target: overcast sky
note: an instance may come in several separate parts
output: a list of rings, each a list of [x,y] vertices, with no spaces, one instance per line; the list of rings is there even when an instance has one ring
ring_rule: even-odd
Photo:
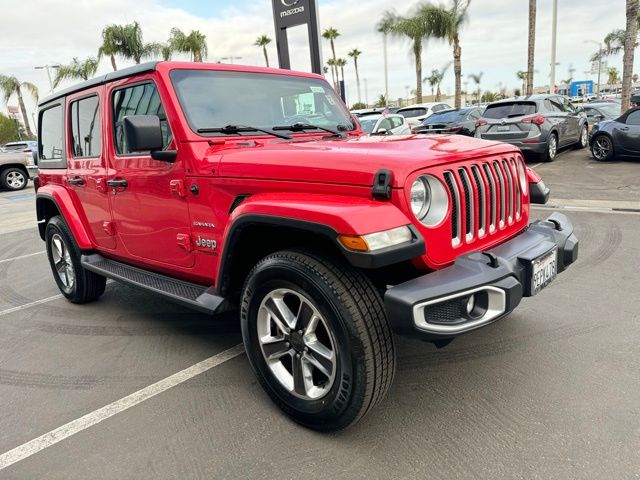
[[[172,26],[185,30],[197,29],[207,35],[209,52],[208,61],[215,61],[231,55],[243,57],[235,62],[263,66],[262,51],[252,44],[259,34],[274,35],[270,0],[70,0],[65,2],[49,0],[0,0],[0,73],[14,75],[24,81],[35,82],[43,97],[49,90],[46,72],[32,68],[37,65],[69,62],[74,57],[95,56],[100,43],[102,29],[106,24],[139,21],[146,41],[166,41]],[[519,85],[515,71],[526,69],[528,0],[471,0],[470,20],[461,34],[464,83],[468,74],[483,72],[482,88],[496,90],[503,86],[512,89]],[[332,26],[342,34],[336,41],[337,54],[346,58],[346,53],[355,46],[363,52],[359,60],[361,79],[367,79],[369,103],[384,91],[382,37],[374,29],[385,10],[396,8],[399,14],[408,13],[417,2],[382,0],[355,1],[319,0],[321,29]],[[568,69],[573,66],[575,79],[594,78],[584,72],[589,69],[589,57],[597,47],[584,41],[601,39],[612,29],[624,27],[624,0],[559,0],[557,61],[558,79],[568,78]],[[405,97],[406,87],[415,88],[414,64],[409,43],[392,39],[389,44],[390,98]],[[545,85],[548,81],[550,57],[551,0],[538,0],[535,85]],[[442,41],[431,41],[425,44],[423,55],[423,76],[451,61],[451,48]],[[293,68],[307,69],[306,51],[293,43],[299,36],[293,35],[290,44]],[[350,62],[345,71],[350,103],[356,100],[355,73]],[[453,91],[453,73],[450,67],[442,86],[445,92]],[[107,73],[111,68],[108,59],[103,59],[97,73]],[[274,41],[269,47],[270,60],[276,64],[276,49]],[[610,65],[621,68],[621,55],[609,60]],[[324,61],[330,56],[329,43],[323,40]],[[28,100],[27,106],[31,113],[34,102]],[[119,59],[118,66],[127,66],[126,62]],[[0,111],[6,112],[6,106],[0,103]]]

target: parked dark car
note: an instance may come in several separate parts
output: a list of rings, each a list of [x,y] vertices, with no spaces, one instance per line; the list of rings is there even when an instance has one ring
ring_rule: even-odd
[[[31,153],[35,164],[37,164],[37,141],[20,141],[10,142],[4,145],[2,149],[6,152],[18,153],[17,152]]]
[[[633,94],[630,99],[631,105],[632,107],[639,106],[640,106],[640,93],[636,93],[638,94]]]
[[[413,129],[414,133],[460,134],[470,136],[474,136],[476,128],[476,121],[480,119],[482,115],[483,109],[476,107],[466,107],[457,110],[453,109],[437,112],[433,114],[422,122],[419,126]]]
[[[588,127],[587,118],[582,107],[575,107],[566,96],[543,94],[499,101],[489,104],[485,110],[481,119],[476,122],[476,137],[490,140],[507,142],[520,148],[524,153],[537,155],[543,161],[553,161],[559,148],[574,145],[579,149],[588,146]]]
[[[640,159],[640,106],[630,109],[617,119],[602,121],[594,126],[590,142],[592,155],[596,160],[603,161],[607,161],[614,158],[632,157],[636,159]]]
[[[620,105],[613,103],[606,103],[596,103],[588,104],[583,107],[588,120],[589,125],[593,125],[598,122],[604,120],[611,120],[620,116]]]

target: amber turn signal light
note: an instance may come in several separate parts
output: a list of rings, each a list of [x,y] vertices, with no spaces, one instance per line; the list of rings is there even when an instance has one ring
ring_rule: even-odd
[[[350,250],[361,251],[368,251],[369,249],[366,241],[362,237],[358,236],[343,235],[339,235],[338,239],[341,244],[346,248]]]

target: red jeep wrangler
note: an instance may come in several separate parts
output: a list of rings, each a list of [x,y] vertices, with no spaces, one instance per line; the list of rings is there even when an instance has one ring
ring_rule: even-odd
[[[104,292],[106,277],[133,284],[209,314],[239,306],[242,334],[249,361],[262,386],[283,411],[302,424],[320,430],[336,430],[357,421],[385,397],[394,376],[395,350],[392,332],[444,345],[457,335],[484,326],[510,313],[524,297],[536,294],[577,258],[578,243],[568,218],[555,212],[545,221],[529,224],[530,202],[544,203],[550,193],[538,176],[525,166],[520,152],[513,146],[453,135],[367,136],[322,76],[280,70],[227,65],[163,62],[141,65],[108,74],[54,94],[40,103],[39,128],[40,175],[37,183],[37,218],[55,280],[64,296],[76,304],[95,300]]]

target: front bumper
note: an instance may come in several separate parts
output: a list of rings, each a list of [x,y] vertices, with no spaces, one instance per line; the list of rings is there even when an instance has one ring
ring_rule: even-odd
[[[458,257],[453,265],[392,287],[386,291],[384,299],[386,311],[392,327],[397,334],[427,340],[447,339],[493,322],[507,315],[517,307],[523,296],[531,296],[531,264],[533,260],[541,257],[557,248],[557,269],[558,275],[578,258],[578,240],[573,232],[573,225],[564,214],[554,213],[544,221],[533,222],[522,234],[487,252],[478,252]],[[471,295],[483,302],[482,315],[468,315],[464,307],[467,300]]]

